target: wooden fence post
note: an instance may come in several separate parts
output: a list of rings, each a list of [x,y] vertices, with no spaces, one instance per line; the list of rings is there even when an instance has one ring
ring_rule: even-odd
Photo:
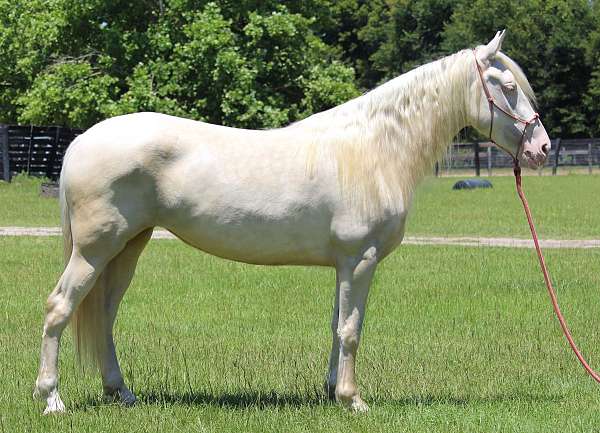
[[[592,144],[590,141],[588,144],[588,174],[592,174],[593,163],[592,148]]]
[[[556,175],[557,174],[557,170],[559,158],[559,155],[561,147],[561,138],[557,138],[556,143],[555,158],[552,171],[552,175]]]
[[[476,140],[474,143],[474,152],[475,172],[476,176],[479,177],[480,175],[480,157],[479,153],[480,149],[478,140],[477,142]]]
[[[487,160],[488,177],[491,177],[492,175],[492,148],[488,143],[487,151],[487,155],[488,161]]]
[[[8,129],[8,125],[0,125],[0,145],[2,154],[3,170],[3,180],[7,182],[11,181],[10,165],[9,154]]]

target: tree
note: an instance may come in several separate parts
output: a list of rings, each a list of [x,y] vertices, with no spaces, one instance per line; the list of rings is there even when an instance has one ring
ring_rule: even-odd
[[[566,137],[585,136],[591,131],[582,102],[582,97],[585,93],[591,76],[591,66],[585,59],[591,31],[594,27],[592,8],[587,0],[531,0],[520,2],[501,0],[491,2],[487,0],[477,0],[473,2],[459,4],[453,13],[451,21],[445,29],[443,46],[450,51],[487,42],[496,30],[506,28],[508,33],[502,49],[521,65],[537,93],[539,110],[550,136]]]
[[[5,107],[3,121],[50,123],[87,127],[107,116],[142,110],[153,110],[228,125],[256,128],[280,126],[340,103],[358,94],[352,70],[337,60],[338,53],[316,36],[312,29],[315,21],[281,6],[255,8],[253,2],[215,4],[182,0],[129,2],[118,0],[95,0],[83,3],[72,0],[17,2],[18,13],[9,14],[10,6],[6,0],[0,0],[0,13],[7,12],[8,18],[0,30],[0,45],[4,53],[10,52],[14,63],[4,66],[6,71],[16,70],[0,89],[0,102]],[[44,27],[52,27],[49,38],[43,31]],[[24,39],[18,34],[20,28],[26,32]]]
[[[399,0],[391,1],[378,0],[369,3],[367,24],[359,32],[359,39],[371,46],[372,53],[369,58],[372,63],[369,78],[377,81],[386,80],[406,72],[417,66],[432,61],[446,53],[441,46],[443,30],[450,17],[457,2],[453,0]]]
[[[592,5],[594,25],[590,32],[589,41],[586,54],[586,63],[591,66],[592,70],[590,79],[583,99],[585,106],[587,118],[590,125],[591,134],[596,137],[600,136],[600,3],[594,1]]]

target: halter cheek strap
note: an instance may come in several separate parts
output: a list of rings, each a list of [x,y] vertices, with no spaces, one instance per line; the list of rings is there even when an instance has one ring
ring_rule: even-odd
[[[475,49],[472,50],[475,58],[475,62],[485,95],[489,103],[490,117],[489,140],[498,147],[500,148],[510,155],[513,159],[513,163],[518,167],[518,156],[523,148],[526,133],[529,126],[536,123],[539,118],[539,113],[534,113],[531,119],[527,120],[517,116],[509,112],[498,105],[491,94],[483,77],[483,72],[480,64],[477,58]],[[494,141],[492,137],[494,118],[494,108],[495,108],[510,118],[524,125],[518,149],[515,155],[509,150]]]

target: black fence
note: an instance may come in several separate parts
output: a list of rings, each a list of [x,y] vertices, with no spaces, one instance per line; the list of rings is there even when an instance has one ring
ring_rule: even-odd
[[[451,174],[452,170],[468,171],[472,170],[477,177],[483,173],[492,176],[494,169],[512,168],[512,158],[490,142],[475,142],[473,143],[456,143],[449,147],[442,161],[435,166],[436,175]],[[572,168],[576,167],[592,175],[594,168],[600,169],[600,138],[572,139],[562,139],[558,138],[551,140],[551,150],[546,165],[546,169],[551,168],[553,175],[557,174],[559,168]]]
[[[55,180],[59,177],[64,154],[68,145],[84,130],[53,126],[48,127],[5,125],[0,124],[0,179],[8,181],[16,174],[21,173]],[[444,159],[436,165],[435,171],[436,175],[450,174],[454,171],[472,170],[477,177],[482,173],[491,176],[494,169],[512,168],[512,158],[489,142],[475,142],[473,143],[456,143],[449,147]],[[552,145],[547,165],[552,167],[552,174],[557,174],[559,167],[577,167],[582,168],[591,174],[594,168],[600,169],[600,138],[574,139],[559,139],[552,139]]]
[[[63,157],[66,149],[76,136],[81,134],[84,130],[67,128],[58,126],[42,127],[32,126],[0,125],[0,178],[9,182],[14,174],[23,173],[34,176],[44,177],[54,180],[59,178]]]

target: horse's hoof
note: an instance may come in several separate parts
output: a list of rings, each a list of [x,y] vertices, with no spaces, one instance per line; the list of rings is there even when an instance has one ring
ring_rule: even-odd
[[[119,394],[120,400],[121,403],[126,406],[130,406],[134,405],[137,401],[136,397],[135,396],[129,389],[125,388],[120,390]]]
[[[366,413],[369,409],[368,405],[364,402],[358,394],[351,395],[337,394],[336,398],[338,402],[355,413]]]
[[[105,392],[104,397],[104,401],[111,403],[119,403],[125,406],[131,406],[135,404],[137,400],[134,394],[128,389],[128,388],[124,387],[111,392]]]
[[[352,402],[350,406],[350,409],[355,413],[365,413],[369,411],[369,407],[368,406],[359,396],[355,396],[354,398],[353,396]]]
[[[60,397],[57,391],[52,391],[47,398],[47,406],[43,413],[45,415],[57,413],[65,413],[65,406]],[[36,394],[34,391],[34,395]]]

